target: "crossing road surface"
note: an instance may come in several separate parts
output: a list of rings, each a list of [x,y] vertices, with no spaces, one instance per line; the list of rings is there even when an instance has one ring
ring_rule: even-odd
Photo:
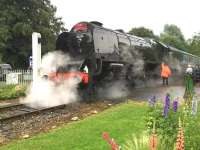
[[[164,100],[167,93],[168,93],[174,98],[178,97],[182,99],[185,91],[185,87],[183,86],[158,86],[156,87],[142,88],[138,88],[134,89],[131,93],[131,96],[140,100],[146,100],[153,96],[157,96],[155,97],[160,100]],[[200,97],[200,87],[196,87],[195,90],[197,96]]]

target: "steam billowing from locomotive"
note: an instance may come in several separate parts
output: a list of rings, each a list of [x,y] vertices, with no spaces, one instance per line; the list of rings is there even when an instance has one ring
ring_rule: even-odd
[[[77,91],[77,88],[80,81],[78,78],[69,78],[68,80],[64,80],[60,81],[59,80],[55,82],[55,79],[54,81],[48,80],[44,78],[39,78],[39,80],[30,87],[27,97],[21,102],[33,107],[50,107],[65,104],[71,103],[76,101],[79,99]],[[72,62],[71,58],[67,55],[60,51],[56,51],[48,53],[47,54],[43,56],[41,68],[41,74],[46,75],[50,74],[63,67],[64,66],[69,66],[69,63]],[[72,68],[70,69],[74,69],[76,68]],[[63,83],[58,83],[61,82]]]

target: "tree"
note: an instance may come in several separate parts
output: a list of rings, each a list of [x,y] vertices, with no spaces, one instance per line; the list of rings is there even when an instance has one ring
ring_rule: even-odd
[[[1,13],[0,22],[0,53],[3,62],[10,63],[14,67],[23,68],[27,67],[28,63],[28,58],[31,54],[31,43],[32,37],[31,39],[32,32],[37,32],[41,33],[42,37],[42,53],[55,49],[55,41],[56,37],[63,28],[63,23],[60,18],[55,17],[56,8],[52,4],[51,6],[50,0],[0,0],[0,15]]]
[[[175,25],[170,25],[166,24],[164,27],[164,29],[163,33],[160,34],[160,41],[162,41],[164,43],[174,47],[181,50],[186,51],[187,47],[187,44],[185,40],[184,36],[179,28]]]
[[[141,37],[145,37],[157,39],[158,37],[154,35],[153,31],[144,27],[139,27],[137,28],[132,28],[129,32],[129,34]]]
[[[197,34],[192,37],[192,38],[188,40],[188,46],[189,44],[188,48],[188,52],[189,52],[195,55],[200,56],[200,33],[197,33]]]

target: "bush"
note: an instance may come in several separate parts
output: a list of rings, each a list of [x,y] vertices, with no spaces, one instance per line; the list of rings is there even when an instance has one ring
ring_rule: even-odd
[[[190,114],[185,117],[185,125],[184,129],[185,133],[184,132],[185,136],[185,149],[196,150],[200,148],[200,129],[199,131],[200,125],[200,113],[196,113],[198,114],[194,116]]]
[[[122,149],[125,150],[150,150],[155,149],[151,147],[152,145],[150,147],[150,139],[151,135],[148,135],[148,134],[144,132],[144,133],[139,136],[137,135],[133,135],[131,139],[126,141],[125,145],[123,145]],[[158,137],[156,140],[157,141],[156,143],[155,150],[168,150],[169,146],[168,148],[165,143],[162,143],[160,139],[162,139]]]
[[[131,139],[127,141],[125,145],[123,145],[122,149],[125,150],[149,150],[149,145],[148,147],[149,143],[149,139],[148,135],[144,133],[144,134],[139,135],[141,136],[136,135],[132,135],[132,138]]]
[[[149,109],[146,120],[147,124],[147,127],[149,134],[152,134],[153,128],[153,124],[155,120],[155,124],[156,132],[159,137],[160,141],[160,145],[165,148],[174,147],[174,142],[175,144],[178,130],[178,120],[180,116],[180,112],[174,112],[170,107],[167,117],[164,117],[163,112],[163,107],[161,104],[157,104],[156,107],[153,107],[149,108]]]
[[[27,86],[23,85],[3,85],[5,86],[1,86],[0,89],[0,100],[11,99],[17,98],[23,96],[27,95],[26,94],[25,91],[26,93]]]

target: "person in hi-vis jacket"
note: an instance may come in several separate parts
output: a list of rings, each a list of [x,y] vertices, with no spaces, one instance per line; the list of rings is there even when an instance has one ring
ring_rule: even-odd
[[[171,71],[169,67],[166,63],[163,62],[161,65],[161,76],[163,81],[163,85],[168,85],[168,79],[171,75]]]

